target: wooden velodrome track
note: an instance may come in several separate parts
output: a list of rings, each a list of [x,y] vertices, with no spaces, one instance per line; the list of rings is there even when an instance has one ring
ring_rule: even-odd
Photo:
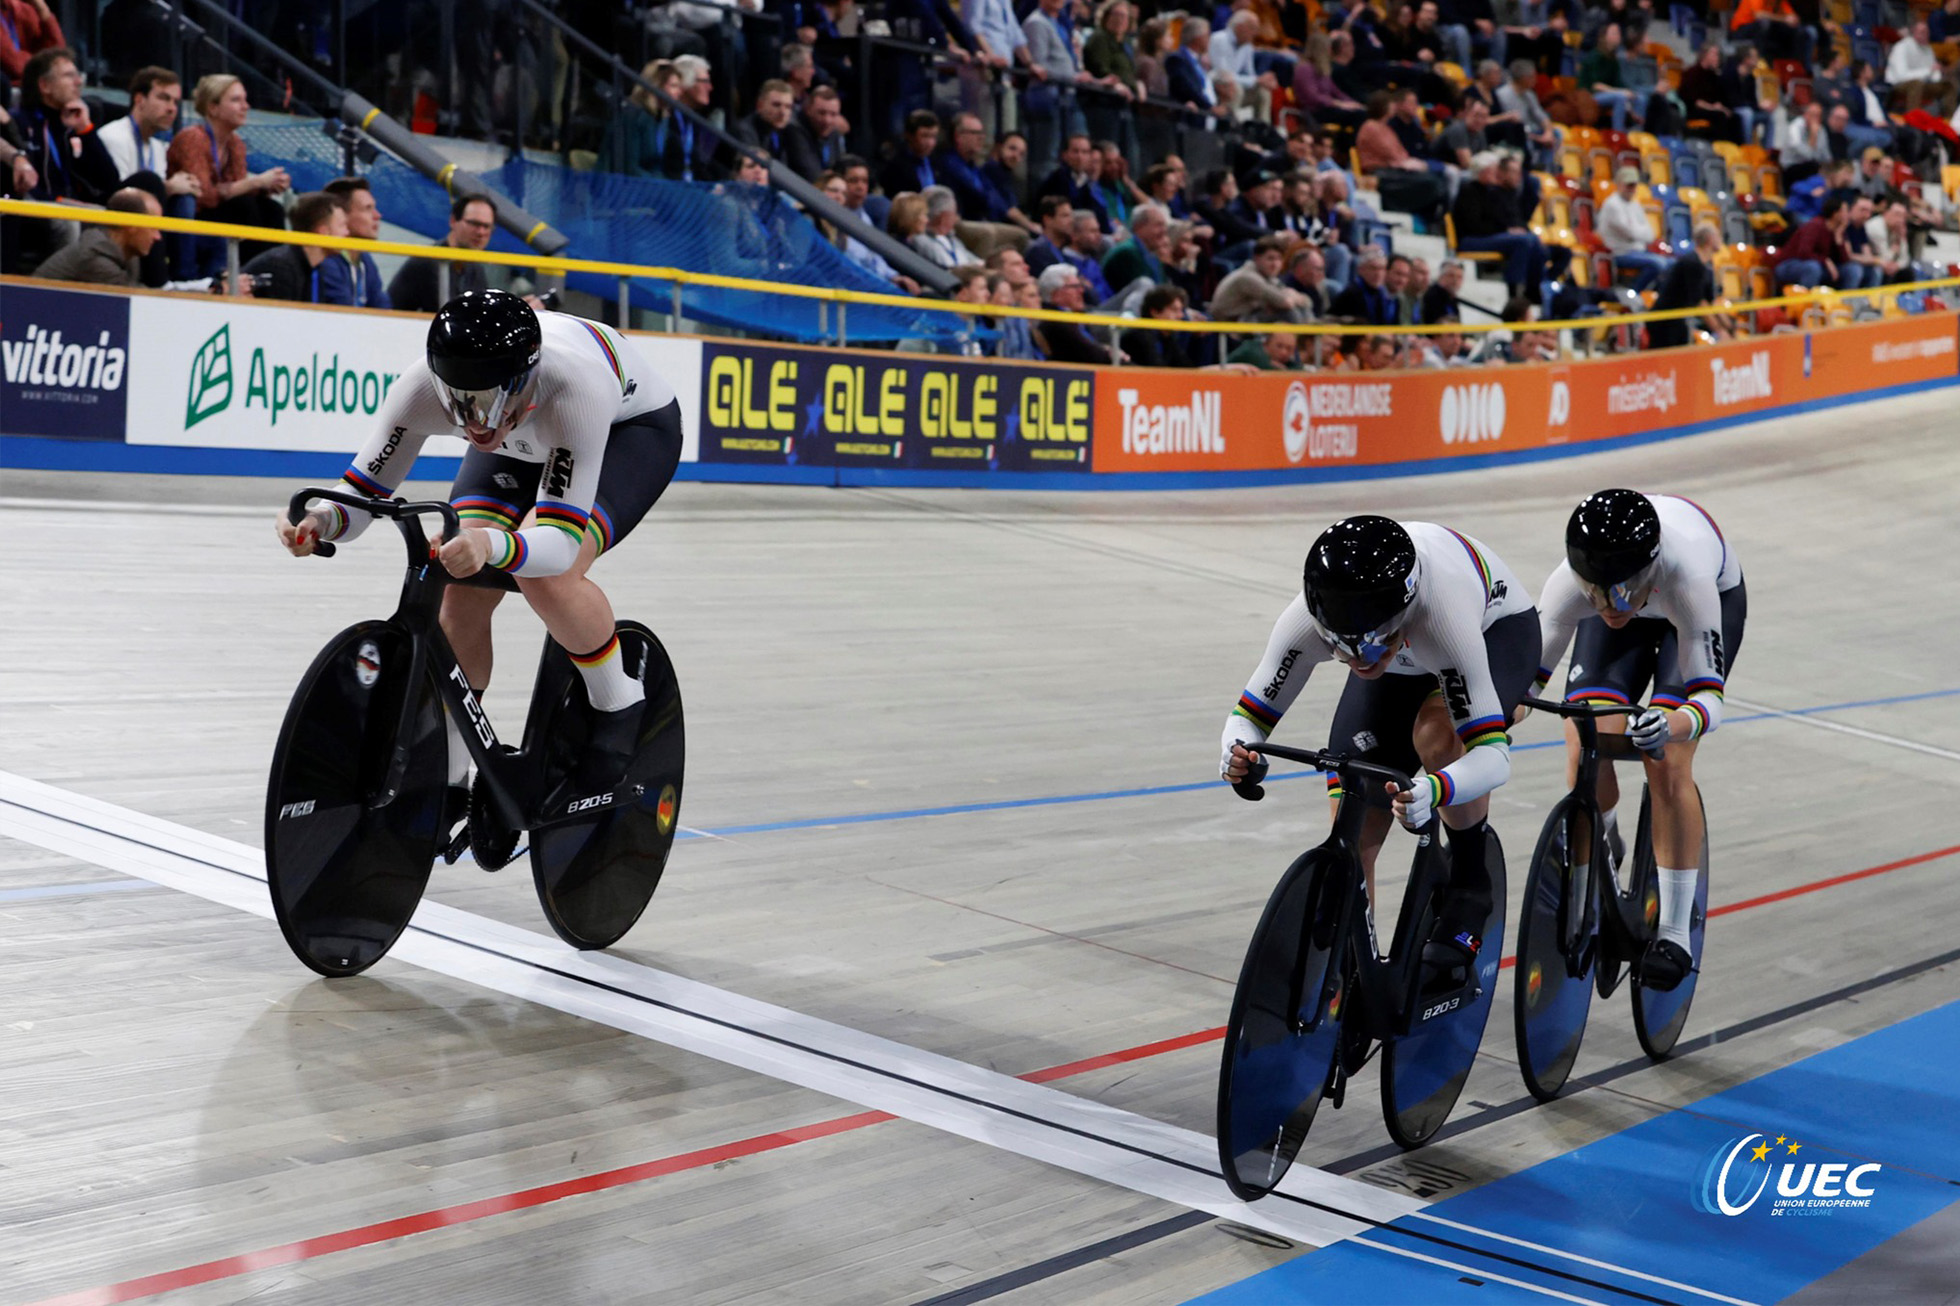
[[[1467,1191],[1960,998],[1953,948],[1960,720],[1953,558],[1955,390],[1946,390],[1607,454],[1463,474],[1281,490],[1087,496],[677,486],[598,576],[620,609],[659,630],[681,673],[691,745],[681,841],[649,914],[613,953],[578,956],[547,934],[522,861],[500,875],[438,867],[422,925],[366,977],[323,982],[290,956],[253,880],[266,762],[292,684],[330,632],[393,607],[400,548],[384,530],[326,562],[289,560],[271,540],[283,482],[6,474],[0,534],[0,1301],[335,1302],[1181,1302],[1438,1199]],[[1439,521],[1481,537],[1534,586],[1554,564],[1570,504],[1609,483],[1690,494],[1715,514],[1745,562],[1753,608],[1723,728],[1697,766],[1712,818],[1715,922],[1685,1056],[1653,1068],[1638,1054],[1623,997],[1595,1007],[1574,1093],[1530,1110],[1514,1066],[1508,971],[1453,1134],[1406,1158],[1388,1146],[1368,1069],[1341,1112],[1322,1111],[1289,1193],[1244,1209],[1207,1173],[1220,1026],[1246,939],[1279,870],[1326,826],[1317,784],[1280,784],[1255,808],[1214,783],[1216,734],[1322,524],[1359,509]],[[1558,748],[1522,748],[1492,816],[1510,851],[1513,930],[1525,856],[1560,782]],[[514,602],[499,615],[501,666],[486,701],[508,731],[520,720],[539,637],[534,617]],[[1338,680],[1323,673],[1278,736],[1318,746]],[[1921,1255],[1923,1300],[1952,1301],[1960,1266],[1949,1237]],[[1518,728],[1520,745],[1556,737],[1542,717]],[[1863,1263],[1876,1284],[1904,1284],[1883,1258]]]

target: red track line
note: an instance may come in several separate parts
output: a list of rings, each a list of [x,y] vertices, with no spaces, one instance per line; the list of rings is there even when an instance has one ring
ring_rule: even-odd
[[[413,1215],[44,1300],[32,1306],[106,1306],[408,1236],[546,1204],[569,1197],[610,1189],[784,1148],[797,1143],[837,1135],[897,1118],[887,1113],[869,1110],[656,1160]],[[1018,1075],[1018,1079],[1042,1084],[1115,1065],[1153,1057],[1223,1039],[1224,1027],[1216,1027]],[[1738,912],[1960,854],[1959,844],[1711,909],[1710,917]],[[1513,966],[1516,956],[1506,956],[1499,968]]]

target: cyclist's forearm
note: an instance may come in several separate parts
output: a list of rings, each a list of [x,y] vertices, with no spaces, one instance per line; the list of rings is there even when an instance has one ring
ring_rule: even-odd
[[[1487,742],[1468,748],[1463,757],[1432,774],[1431,779],[1436,788],[1435,801],[1439,807],[1467,803],[1488,795],[1508,781],[1511,769],[1507,736],[1500,741]]]

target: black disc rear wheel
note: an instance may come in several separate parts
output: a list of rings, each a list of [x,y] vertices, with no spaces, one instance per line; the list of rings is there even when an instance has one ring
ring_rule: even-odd
[[[1691,955],[1694,967],[1673,990],[1651,990],[1635,980],[1632,996],[1635,1031],[1641,1047],[1655,1062],[1669,1057],[1687,1021],[1697,984],[1703,956],[1709,885],[1709,853],[1704,806],[1703,813],[1704,835],[1700,852],[1700,865],[1690,925]],[[1639,865],[1652,902],[1649,922],[1658,918],[1658,876],[1654,864],[1650,835],[1650,795],[1643,798],[1638,846]],[[1701,802],[1698,788],[1695,801]]]
[[[1593,990],[1593,969],[1597,956],[1597,914],[1590,901],[1594,882],[1577,880],[1572,852],[1575,842],[1596,843],[1583,818],[1584,805],[1570,794],[1556,805],[1541,834],[1525,886],[1515,966],[1514,1023],[1521,1075],[1528,1090],[1538,1101],[1550,1101],[1560,1093],[1576,1060],[1585,1031]]]
[[[1234,1194],[1247,1201],[1262,1197],[1280,1183],[1298,1153],[1325,1092],[1338,1049],[1347,994],[1340,973],[1350,886],[1343,882],[1341,859],[1318,847],[1298,857],[1275,888],[1251,940],[1242,968],[1224,1040],[1217,1112],[1217,1132],[1223,1176]]]
[[[442,840],[448,747],[438,693],[424,669],[412,664],[412,640],[400,627],[378,621],[359,624],[334,637],[308,669],[291,702],[275,748],[267,795],[264,844],[270,893],[280,926],[296,957],[328,977],[353,975],[378,962],[407,925],[421,898]]]
[[[646,694],[636,750],[625,780],[630,790],[592,818],[532,832],[531,857],[538,897],[550,923],[561,938],[579,949],[602,949],[616,942],[636,924],[659,884],[677,829],[683,782],[685,743],[681,696],[673,665],[654,633],[638,623],[622,621],[617,630],[628,673],[639,673]],[[582,679],[572,675],[563,694],[544,716],[540,736],[547,793],[554,789],[582,758],[589,734],[590,712]],[[567,654],[550,642],[545,656],[563,659]],[[641,787],[637,797],[630,796],[631,786]]]
[[[1408,1033],[1385,1042],[1381,1057],[1384,1118],[1391,1136],[1403,1149],[1421,1146],[1433,1138],[1452,1112],[1470,1073],[1490,1014],[1503,947],[1507,884],[1502,848],[1494,830],[1486,828],[1486,862],[1491,880],[1492,906],[1483,926],[1483,945],[1474,965],[1475,982],[1470,991],[1432,1004],[1418,1001]],[[1426,911],[1414,938],[1423,941],[1430,933],[1430,919]]]

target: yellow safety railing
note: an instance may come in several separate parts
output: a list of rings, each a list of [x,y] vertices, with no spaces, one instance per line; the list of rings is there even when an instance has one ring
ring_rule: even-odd
[[[547,274],[585,273],[743,291],[847,304],[864,304],[995,319],[1010,317],[1130,330],[1166,330],[1205,334],[1286,334],[1314,336],[1473,334],[1518,328],[1521,324],[1499,322],[1380,326],[1319,323],[1239,323],[1153,319],[964,303],[752,279],[664,267],[363,239],[105,210],[77,205],[0,199],[0,215],[75,221],[104,225],[141,227],[220,238],[279,243],[521,268]],[[1772,308],[1805,308],[1852,298],[1884,299],[1908,292],[1960,287],[1960,277],[1947,277],[1858,291],[1802,290],[1783,296],[1707,307],[1622,313],[1578,319],[1533,321],[1525,329],[1593,331],[1631,324],[1722,314],[1739,315]]]

